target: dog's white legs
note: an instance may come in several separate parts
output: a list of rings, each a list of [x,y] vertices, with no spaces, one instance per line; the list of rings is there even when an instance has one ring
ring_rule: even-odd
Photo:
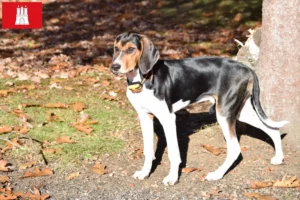
[[[152,162],[155,158],[153,143],[154,134],[153,121],[153,117],[147,113],[145,112],[138,112],[139,115],[141,126],[143,138],[144,152],[145,159],[143,167],[140,171],[136,171],[133,176],[133,178],[137,179],[142,180],[149,176],[152,166]]]
[[[164,185],[173,185],[178,181],[179,165],[181,163],[181,159],[180,154],[178,143],[176,128],[176,117],[174,113],[168,113],[168,115],[167,116],[163,116],[159,118],[161,124],[162,124],[165,134],[167,143],[168,151],[168,155],[170,162],[170,169],[169,176],[165,177],[163,181]]]
[[[251,103],[251,99],[249,98],[248,98],[245,104],[240,113],[238,120],[249,124],[264,131],[273,141],[275,149],[275,156],[271,159],[271,163],[275,165],[281,164],[282,163],[284,158],[283,154],[282,147],[281,139],[279,129],[272,129],[268,127],[260,120]]]
[[[218,180],[222,178],[227,171],[232,165],[236,159],[237,159],[241,152],[239,143],[236,136],[235,129],[235,123],[229,124],[227,119],[225,117],[221,116],[217,113],[217,119],[222,129],[227,145],[227,155],[225,161],[216,171],[208,173],[206,177],[207,180]]]

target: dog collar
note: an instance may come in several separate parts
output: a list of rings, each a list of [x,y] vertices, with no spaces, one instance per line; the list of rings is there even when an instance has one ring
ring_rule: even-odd
[[[143,87],[143,85],[147,79],[150,74],[150,81],[154,80],[153,79],[153,72],[151,69],[151,71],[147,73],[141,82],[140,81],[136,82],[129,83],[128,81],[128,86],[127,86],[129,90],[130,90],[134,93],[140,93],[142,91]]]

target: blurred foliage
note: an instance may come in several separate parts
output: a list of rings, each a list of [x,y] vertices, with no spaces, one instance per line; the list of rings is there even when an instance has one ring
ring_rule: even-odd
[[[236,26],[241,23],[250,25],[258,21],[261,21],[262,15],[262,0],[250,0],[246,1],[240,0],[195,0],[191,1],[183,0],[156,0],[153,8],[158,10],[155,12],[162,18],[175,23],[184,23],[185,25],[209,28]]]

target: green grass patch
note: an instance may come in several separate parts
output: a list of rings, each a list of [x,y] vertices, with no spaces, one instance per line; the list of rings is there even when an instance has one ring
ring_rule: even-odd
[[[28,136],[36,140],[54,142],[59,136],[70,136],[77,142],[73,144],[55,144],[50,146],[50,148],[61,148],[63,152],[56,154],[44,153],[49,162],[57,162],[62,166],[73,164],[80,163],[82,159],[88,159],[95,155],[101,155],[107,153],[115,153],[119,152],[124,148],[125,142],[121,139],[115,136],[115,131],[124,131],[128,130],[136,125],[136,120],[131,120],[136,118],[135,112],[129,105],[125,96],[125,91],[118,90],[118,101],[110,101],[101,99],[100,96],[104,91],[116,91],[116,87],[113,81],[110,86],[100,87],[93,87],[93,84],[87,83],[82,83],[82,79],[95,78],[96,74],[87,74],[84,76],[67,80],[57,85],[71,87],[75,90],[53,89],[49,89],[50,80],[44,80],[37,89],[10,94],[6,97],[1,97],[0,123],[0,127],[4,125],[15,126],[22,126],[22,122],[12,111],[21,107],[30,119],[29,123],[34,127],[29,131]],[[80,117],[80,113],[73,111],[71,105],[76,102],[81,102],[85,104],[86,108],[83,112],[89,116],[91,120],[97,120],[99,123],[90,126],[93,130],[91,135],[87,135],[71,126]],[[68,109],[60,108],[28,107],[25,108],[20,105],[27,104],[39,104],[56,103],[59,102],[70,105]],[[15,158],[25,158],[33,147],[28,144],[26,149],[14,149],[11,154]],[[59,121],[47,122],[47,116],[50,112],[59,117]],[[26,80],[26,82],[9,80],[15,82],[15,85],[32,84]],[[3,86],[6,81],[1,80],[2,89],[8,89],[10,86]],[[99,76],[100,81],[107,78],[107,76]]]

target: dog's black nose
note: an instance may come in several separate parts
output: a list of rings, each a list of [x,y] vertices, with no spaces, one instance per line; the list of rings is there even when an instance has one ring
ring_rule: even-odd
[[[111,69],[112,71],[117,72],[121,67],[121,65],[119,64],[112,64]]]

